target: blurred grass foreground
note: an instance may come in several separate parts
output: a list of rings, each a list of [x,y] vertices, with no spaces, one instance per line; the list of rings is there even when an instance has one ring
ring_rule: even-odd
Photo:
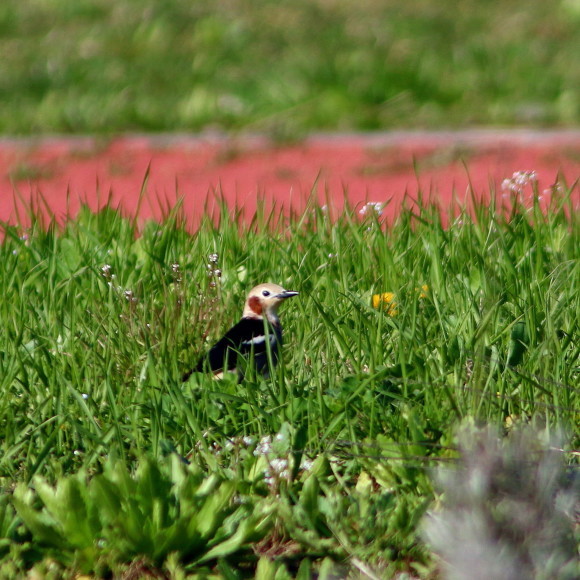
[[[0,6],[0,134],[77,133],[110,133],[128,131],[189,131],[212,130],[265,132],[282,138],[295,137],[312,130],[383,130],[398,127],[423,128],[491,125],[572,126],[580,121],[580,67],[570,65],[580,53],[580,0],[511,0],[484,2],[473,0],[429,2],[424,1],[334,0],[217,0],[74,0],[3,0]]]

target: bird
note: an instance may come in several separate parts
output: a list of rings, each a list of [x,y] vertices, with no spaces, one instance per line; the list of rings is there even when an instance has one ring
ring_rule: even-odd
[[[300,292],[287,290],[277,284],[263,283],[252,288],[246,298],[241,319],[204,355],[199,360],[195,367],[183,375],[182,380],[186,382],[194,372],[212,371],[214,378],[222,378],[225,371],[237,372],[239,383],[244,379],[243,369],[248,359],[252,360],[257,372],[267,377],[270,371],[269,356],[274,366],[277,362],[282,339],[282,329],[278,313],[278,309],[282,302],[289,298],[297,296]],[[247,359],[243,362],[240,358]]]

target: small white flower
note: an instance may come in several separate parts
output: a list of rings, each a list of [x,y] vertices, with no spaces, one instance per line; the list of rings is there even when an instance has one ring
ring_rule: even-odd
[[[284,479],[289,481],[290,477],[290,472],[288,468],[289,464],[287,459],[280,458],[272,460],[264,471],[264,477],[266,484],[273,488],[277,482]]]
[[[270,464],[270,466],[275,473],[280,473],[287,469],[288,465],[288,460],[283,458],[276,458],[278,459],[273,459]]]
[[[171,267],[172,267],[172,271],[175,273],[178,273],[180,268],[180,267],[179,263],[173,263]]]
[[[518,171],[513,173],[512,178],[507,178],[502,181],[501,187],[504,192],[510,192],[518,194],[523,192],[524,188],[529,184],[537,183],[537,175],[535,171]]]
[[[217,263],[219,259],[219,255],[216,253],[211,253],[208,258],[210,263],[215,264]]]
[[[82,393],[82,397],[84,400],[88,400],[89,398],[89,394],[85,393]]]
[[[384,209],[385,205],[383,202],[368,202],[359,210],[359,214],[363,216],[373,214],[373,213],[377,216],[381,215]]]
[[[537,181],[537,175],[535,171],[525,171],[521,172],[517,172],[513,174],[513,178],[517,184],[523,186],[529,183]]]
[[[502,190],[505,191],[511,190],[511,187],[512,183],[511,179],[506,178],[506,179],[503,180],[501,186]]]
[[[243,443],[247,446],[250,446],[254,444],[256,439],[250,436],[244,436],[242,439]]]
[[[137,298],[134,295],[132,291],[133,290],[125,290],[124,293],[125,298],[129,301],[132,302],[137,302]]]
[[[261,439],[256,447],[253,452],[254,456],[266,455],[270,453],[272,449],[271,444],[272,443],[271,438],[268,434]]]
[[[283,474],[288,467],[288,459],[279,458],[277,459],[273,459],[270,463],[270,468],[273,474],[278,475]]]

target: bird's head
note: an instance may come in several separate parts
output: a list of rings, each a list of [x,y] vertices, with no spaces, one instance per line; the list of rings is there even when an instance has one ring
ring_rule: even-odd
[[[254,287],[249,293],[246,300],[244,308],[243,317],[250,318],[261,318],[265,316],[272,322],[277,322],[278,318],[277,314],[277,310],[280,304],[286,299],[299,294],[297,291],[289,291],[278,285],[269,283],[265,283]]]

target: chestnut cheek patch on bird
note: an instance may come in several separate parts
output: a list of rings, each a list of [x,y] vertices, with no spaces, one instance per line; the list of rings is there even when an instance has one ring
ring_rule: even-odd
[[[253,296],[248,300],[248,304],[250,308],[256,315],[261,316],[263,311],[262,303],[261,302],[260,298],[256,296]]]

